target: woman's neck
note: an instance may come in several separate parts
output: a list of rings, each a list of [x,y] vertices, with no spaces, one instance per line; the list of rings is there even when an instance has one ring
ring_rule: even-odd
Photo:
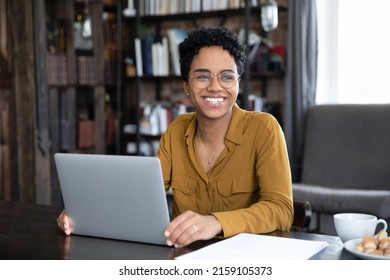
[[[224,118],[214,119],[198,118],[198,122],[197,131],[198,137],[200,137],[203,143],[206,143],[213,147],[218,146],[222,142],[223,142],[229,126],[231,117],[231,113],[230,115]]]
[[[230,120],[203,120],[198,120],[198,125],[194,140],[198,156],[201,164],[206,173],[208,173],[216,162],[219,156],[225,147],[225,136],[227,132]]]

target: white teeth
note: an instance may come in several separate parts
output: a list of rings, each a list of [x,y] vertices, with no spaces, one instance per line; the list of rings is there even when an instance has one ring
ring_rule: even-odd
[[[206,101],[210,103],[217,104],[215,103],[221,102],[225,99],[221,98],[214,98],[209,97],[205,98]]]

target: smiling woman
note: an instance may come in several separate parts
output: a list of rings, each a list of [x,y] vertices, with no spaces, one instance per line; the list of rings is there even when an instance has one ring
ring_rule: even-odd
[[[184,82],[183,86],[197,112],[182,115],[173,121],[161,140],[158,156],[161,161],[166,189],[172,188],[174,201],[173,210],[174,219],[168,227],[166,232],[168,245],[183,246],[200,239],[208,239],[214,236],[229,237],[241,232],[259,233],[289,227],[292,221],[291,178],[283,134],[277,121],[269,114],[258,112],[248,112],[241,109],[236,105],[240,77],[243,73],[245,61],[245,49],[233,32],[225,28],[202,28],[191,33],[179,46],[182,78]],[[198,229],[194,233],[193,224]]]
[[[317,0],[318,26],[318,43],[319,55],[318,60],[317,103],[390,103],[390,82],[387,69],[390,64],[390,40],[387,34],[390,21],[388,14],[390,10],[390,1],[384,0],[374,0],[370,1],[360,0],[349,1],[333,0]]]

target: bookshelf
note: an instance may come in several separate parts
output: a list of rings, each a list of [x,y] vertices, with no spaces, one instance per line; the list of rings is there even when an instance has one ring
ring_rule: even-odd
[[[248,43],[249,31],[261,29],[259,21],[261,8],[259,1],[246,0],[234,1],[149,1],[134,0],[134,6],[138,13],[128,18],[124,17],[122,23],[135,29],[129,33],[130,40],[128,48],[138,70],[135,76],[126,78],[127,94],[131,93],[131,97],[125,97],[124,117],[124,142],[129,141],[132,149],[124,149],[124,153],[147,154],[144,150],[151,149],[149,155],[155,152],[156,143],[161,135],[166,119],[173,119],[178,112],[182,111],[184,105],[187,110],[192,110],[191,106],[186,103],[186,98],[182,88],[182,81],[179,74],[175,70],[171,52],[169,52],[169,65],[170,69],[168,73],[158,74],[153,73],[153,64],[145,69],[145,60],[154,60],[138,54],[139,50],[130,41],[136,39],[140,50],[144,51],[144,39],[151,44],[163,41],[163,38],[168,38],[168,46],[172,47],[169,37],[170,32],[174,30],[182,30],[189,31],[204,26],[220,26],[224,25],[239,33],[240,29],[244,30],[244,43]],[[249,62],[241,83],[239,98],[240,106],[246,109],[254,109],[253,100],[259,100],[264,103],[263,109],[268,110],[281,120],[279,102],[272,101],[268,102],[269,80],[276,80],[283,83],[283,71],[274,71],[270,69],[255,70]],[[160,116],[157,121],[151,120],[152,124],[156,123],[159,127],[154,129],[154,133],[145,133],[145,126],[145,117],[152,115],[152,119],[157,117],[152,114]],[[282,13],[287,11],[287,6],[281,5],[279,9]],[[139,64],[140,59],[137,59],[137,55],[142,58],[142,68]],[[257,84],[257,89],[253,90],[252,84]],[[266,36],[265,32],[260,30],[261,36]],[[251,92],[258,92],[254,96]],[[286,40],[280,40],[285,44]]]
[[[39,25],[34,28],[39,31],[35,36],[40,38],[37,50],[36,74],[40,91],[42,102],[48,102],[47,106],[37,106],[38,124],[47,124],[48,136],[47,151],[51,159],[56,152],[112,154],[118,153],[117,148],[119,136],[117,127],[121,113],[117,101],[121,91],[121,79],[118,58],[118,21],[117,16],[121,9],[120,2],[109,0],[40,0],[36,8],[41,14],[38,18]],[[50,160],[51,168],[51,186],[50,190],[51,200],[57,204],[61,198],[54,162]],[[83,34],[83,25],[87,17],[91,19],[90,24],[90,34]],[[38,126],[38,133],[44,134]]]
[[[118,7],[116,1],[103,0],[63,0],[57,1],[45,0],[46,19],[46,65],[47,84],[52,98],[51,107],[51,116],[57,124],[52,137],[58,137],[55,146],[55,151],[70,152],[103,153],[114,153],[116,142],[116,118],[121,114],[116,111],[117,107],[118,86],[117,73],[121,72],[117,67],[117,11]],[[85,33],[85,22],[90,18],[89,34]]]

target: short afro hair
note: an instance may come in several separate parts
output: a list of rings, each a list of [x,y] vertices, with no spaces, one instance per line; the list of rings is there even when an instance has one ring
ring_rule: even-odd
[[[238,70],[238,74],[242,75],[244,71],[244,66],[246,61],[245,46],[240,41],[235,33],[225,27],[202,27],[198,30],[190,32],[187,38],[179,44],[180,65],[181,69],[181,76],[183,80],[188,81],[190,68],[194,57],[198,54],[199,50],[204,47],[219,46],[223,47],[224,50],[227,50],[234,59]]]

